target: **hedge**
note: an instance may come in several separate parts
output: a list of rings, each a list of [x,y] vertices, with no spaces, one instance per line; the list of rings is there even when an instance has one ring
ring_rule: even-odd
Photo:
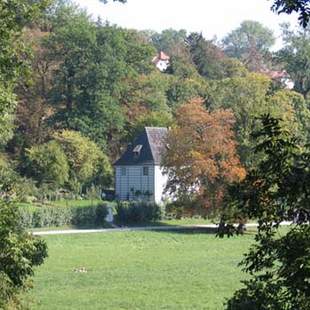
[[[163,207],[153,203],[143,202],[130,202],[124,201],[126,202],[118,202],[116,206],[115,222],[119,224],[140,224],[162,220],[164,217],[164,209]]]
[[[44,205],[32,207],[20,207],[20,220],[23,227],[28,228],[36,228],[58,226],[72,225],[83,226],[104,225],[107,212],[107,203],[100,203],[100,204],[84,206],[83,207],[69,206],[48,205]]]

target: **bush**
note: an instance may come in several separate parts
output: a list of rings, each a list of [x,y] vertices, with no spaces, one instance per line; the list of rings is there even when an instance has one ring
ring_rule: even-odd
[[[107,212],[107,206],[103,203],[95,205],[78,206],[68,206],[46,205],[38,206],[34,207],[30,206],[23,206],[19,207],[20,221],[24,228],[33,228],[48,227],[70,225],[75,225],[79,226],[88,225],[104,225]]]
[[[41,265],[47,256],[47,248],[46,243],[42,240],[29,234],[20,227],[18,207],[9,202],[0,199],[0,250],[0,309],[18,309],[18,294],[28,289],[29,287],[29,280],[33,275],[33,267],[36,266]]]
[[[163,208],[156,204],[144,202],[118,202],[116,209],[115,221],[120,224],[133,224],[153,222],[160,220],[164,217],[164,212]]]
[[[99,205],[93,206],[84,207],[72,208],[72,224],[75,225],[81,226],[82,225],[103,225],[105,222],[105,218],[108,213],[106,205],[100,204]]]

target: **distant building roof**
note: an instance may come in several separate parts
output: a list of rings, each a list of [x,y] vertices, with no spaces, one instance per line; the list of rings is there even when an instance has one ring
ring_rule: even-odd
[[[114,164],[115,166],[122,165],[132,165],[151,164],[160,165],[162,155],[165,149],[165,140],[167,133],[167,128],[161,127],[145,127],[142,133],[136,138],[132,144],[129,144],[125,152]]]
[[[266,69],[268,70],[263,70],[260,72],[266,75],[272,79],[278,79],[285,78],[289,78],[289,77],[288,73],[284,70],[280,71],[270,70]]]
[[[162,51],[161,51],[153,58],[152,62],[156,64],[160,61],[168,61],[169,63],[170,57],[171,56],[169,56]]]

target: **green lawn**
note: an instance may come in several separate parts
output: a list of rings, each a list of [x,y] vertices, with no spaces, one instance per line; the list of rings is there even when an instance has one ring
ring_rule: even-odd
[[[104,203],[102,202],[104,201],[97,199],[92,199],[94,200],[87,199],[89,200],[64,200],[50,201],[49,203],[52,205],[74,207],[82,207],[95,205]]]
[[[240,280],[245,277],[237,265],[245,251],[253,240],[253,235],[249,234],[242,237],[235,237],[227,239],[218,239],[213,234],[182,232],[143,232],[120,232],[79,235],[62,235],[45,237],[49,248],[49,256],[44,265],[38,268],[35,275],[34,288],[30,293],[35,302],[31,309],[209,309],[223,309],[223,303],[225,299],[231,296],[236,288],[240,287]],[[84,266],[88,273],[80,273],[73,270]]]

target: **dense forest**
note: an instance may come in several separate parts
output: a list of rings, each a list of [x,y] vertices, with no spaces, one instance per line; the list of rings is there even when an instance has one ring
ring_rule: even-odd
[[[310,28],[292,30],[289,25],[282,25],[283,48],[276,52],[271,51],[276,39],[271,30],[254,21],[244,21],[237,29],[233,30],[221,41],[205,39],[201,33],[188,33],[184,30],[167,29],[159,33],[150,30],[142,31],[121,28],[99,20],[94,20],[83,10],[68,1],[57,1],[41,13],[36,20],[26,24],[21,33],[21,42],[14,57],[0,59],[2,64],[10,62],[21,63],[18,74],[12,70],[10,77],[0,76],[8,82],[0,90],[0,100],[6,100],[6,104],[2,104],[0,140],[1,144],[0,163],[0,177],[8,186],[13,183],[24,198],[62,192],[81,194],[95,188],[113,188],[113,162],[144,126],[157,126],[174,127],[178,122],[177,117],[185,104],[198,99],[205,110],[211,113],[221,110],[228,110],[233,113],[236,150],[242,166],[247,170],[255,166],[259,160],[252,150],[253,144],[251,133],[260,126],[257,118],[264,113],[282,119],[282,125],[304,142],[309,141],[310,129]],[[159,70],[151,60],[161,51],[170,57],[168,68],[164,71]]]

